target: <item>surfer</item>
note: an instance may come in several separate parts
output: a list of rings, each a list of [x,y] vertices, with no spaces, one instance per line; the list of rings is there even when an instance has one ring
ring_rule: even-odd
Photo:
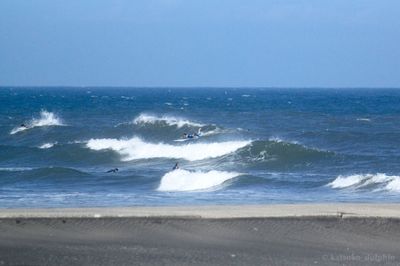
[[[115,169],[111,169],[106,172],[107,173],[115,173],[119,171],[119,169],[117,168],[113,168]]]
[[[23,123],[23,124],[20,125],[20,127],[27,128],[29,127]]]
[[[187,134],[188,133],[183,133],[183,138],[187,139],[191,139],[198,138],[201,136],[201,129],[200,127],[197,133]]]
[[[179,169],[179,166],[177,161],[173,168],[173,170],[175,170]]]
[[[190,134],[184,133],[183,136],[183,138],[188,139],[192,139],[196,136],[194,134]]]

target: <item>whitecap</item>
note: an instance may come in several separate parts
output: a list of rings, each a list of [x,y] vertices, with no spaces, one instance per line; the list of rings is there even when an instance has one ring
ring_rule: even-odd
[[[200,136],[203,137],[208,136],[215,135],[225,132],[219,128],[216,128],[216,129],[208,131],[202,131],[200,132]]]
[[[56,142],[51,142],[49,143],[45,143],[37,147],[41,149],[46,149],[51,148],[56,144],[58,143]]]
[[[80,144],[87,143],[87,140],[73,140],[75,141],[70,141],[66,143],[68,144]]]
[[[62,126],[64,125],[61,119],[53,113],[45,110],[42,110],[39,118],[34,118],[25,125],[27,126],[20,126],[15,128],[11,130],[10,134],[15,134],[19,132],[27,130],[35,127],[52,126]]]
[[[300,144],[300,143],[296,141],[286,140],[276,136],[272,136],[274,137],[270,137],[268,140],[272,142],[281,143],[299,144]]]
[[[162,177],[160,184],[157,190],[162,191],[190,191],[203,190],[213,188],[219,186],[228,180],[241,175],[240,173],[232,172],[218,171],[214,171],[216,170],[206,172],[198,171],[189,171],[181,169],[177,169],[167,173]]]
[[[121,96],[122,99],[129,100],[134,100],[135,97],[134,96],[130,97],[126,96]]]
[[[400,177],[396,177],[398,178],[395,178],[386,185],[386,189],[390,191],[396,192],[400,192]]]
[[[278,137],[277,137],[270,137],[268,140],[272,142],[276,142],[279,143],[284,141],[280,138]]]
[[[198,123],[197,123],[183,118],[165,115],[163,116],[159,116],[148,114],[141,114],[135,118],[133,122],[133,123],[138,125],[143,124],[150,124],[165,123],[170,126],[175,126],[179,128],[186,126],[201,127],[205,125]]]
[[[34,168],[26,167],[0,167],[0,171],[28,171],[33,169]]]
[[[339,175],[336,179],[329,183],[328,186],[335,188],[339,188],[343,189],[348,188],[352,188],[356,189],[365,188],[368,186],[372,186],[376,187],[378,186],[377,190],[384,190],[394,192],[400,192],[400,176],[388,175],[384,173],[378,173],[376,174],[357,174],[346,176]]]
[[[372,120],[369,118],[357,118],[356,120],[358,121],[369,122]]]
[[[93,150],[111,150],[115,151],[121,155],[123,160],[126,161],[140,159],[165,158],[184,159],[190,161],[203,160],[203,159],[220,157],[231,153],[250,144],[252,141],[230,141],[210,143],[192,143],[184,145],[178,145],[178,146],[162,143],[149,143],[144,141],[137,137],[134,137],[130,139],[90,139],[85,146]]]
[[[333,188],[344,188],[356,185],[363,181],[365,177],[364,175],[355,175],[345,176],[339,175],[335,180],[327,185]]]
[[[29,129],[28,127],[24,127],[20,126],[21,127],[17,127],[11,130],[10,134],[12,135],[17,133],[20,132],[24,131],[25,130]]]

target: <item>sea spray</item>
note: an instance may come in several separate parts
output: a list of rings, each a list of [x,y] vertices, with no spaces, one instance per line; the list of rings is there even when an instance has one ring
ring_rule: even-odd
[[[140,114],[140,115],[136,117],[133,121],[133,123],[138,125],[153,124],[159,124],[163,123],[168,125],[171,126],[175,126],[179,128],[181,128],[184,126],[201,127],[205,125],[198,123],[182,118],[167,115],[159,116],[148,114]]]
[[[10,135],[15,134],[19,132],[27,130],[35,127],[52,126],[62,126],[64,125],[61,119],[53,113],[45,110],[42,110],[39,118],[34,118],[30,121],[24,126],[20,126],[15,128],[11,130]]]

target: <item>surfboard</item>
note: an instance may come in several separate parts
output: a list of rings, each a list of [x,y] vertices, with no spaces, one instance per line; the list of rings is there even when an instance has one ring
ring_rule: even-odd
[[[182,142],[186,141],[195,140],[199,138],[199,137],[196,136],[192,138],[184,138],[173,140],[176,142]]]
[[[178,142],[183,142],[192,140],[195,138],[189,139],[191,138],[186,138],[184,139],[177,139],[173,141]]]

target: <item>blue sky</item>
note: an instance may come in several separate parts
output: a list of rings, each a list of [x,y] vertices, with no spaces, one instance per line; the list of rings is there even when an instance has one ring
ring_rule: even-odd
[[[400,0],[252,0],[248,1],[228,0],[84,0],[0,0],[0,85],[63,86],[153,86],[278,87],[400,87]]]

